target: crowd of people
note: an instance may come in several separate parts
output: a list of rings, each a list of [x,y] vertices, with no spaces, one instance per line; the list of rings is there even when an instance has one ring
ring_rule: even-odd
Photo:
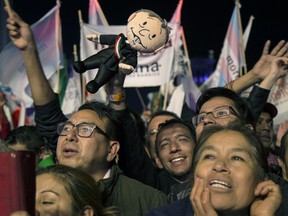
[[[123,84],[126,75],[120,71],[107,84],[107,91],[110,96],[109,105],[98,102],[88,102],[83,104],[69,118],[63,114],[60,105],[58,95],[54,92],[44,74],[30,26],[12,10],[7,22],[7,27],[11,41],[21,52],[26,70],[35,109],[35,126],[23,126],[12,130],[5,139],[0,151],[11,151],[26,150],[35,152],[37,169],[36,176],[35,212],[20,211],[12,212],[12,216],[41,215],[121,215],[125,216],[146,215],[256,215],[288,215],[288,184],[287,179],[288,151],[286,146],[288,142],[288,123],[284,123],[275,134],[272,121],[277,114],[277,108],[267,101],[270,90],[276,81],[288,74],[288,42],[282,40],[270,51],[270,40],[265,43],[261,57],[249,72],[224,86],[205,89],[198,98],[195,111],[190,110],[192,118],[188,119],[165,110],[152,113],[144,127],[137,113],[132,112],[125,97]],[[241,98],[241,92],[254,85],[248,98]]]

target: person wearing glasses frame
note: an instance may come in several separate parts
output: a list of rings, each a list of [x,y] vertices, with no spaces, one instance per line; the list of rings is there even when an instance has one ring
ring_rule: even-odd
[[[8,19],[7,26],[12,43],[20,50],[25,64],[28,79],[30,84],[32,96],[34,101],[36,113],[35,119],[39,131],[47,136],[52,143],[56,143],[59,135],[56,133],[57,129],[57,124],[67,120],[61,111],[58,99],[45,76],[40,62],[37,49],[28,25],[17,16],[14,15]],[[241,77],[230,85],[231,89],[239,91],[249,87],[252,85],[261,81],[266,77],[270,70],[272,60],[280,56],[285,56],[288,45],[285,41],[280,41],[270,53],[269,50],[270,42],[267,42],[264,47],[261,57],[254,67],[252,71]],[[146,154],[144,149],[139,150],[138,143],[133,142],[138,138],[131,135],[137,135],[137,133],[133,134],[131,125],[127,125],[126,138],[123,136],[122,138],[126,140],[121,147],[124,151],[128,158],[134,166],[141,167],[140,173],[148,167],[154,166]],[[125,110],[126,106],[126,100],[110,104],[113,109],[118,111]],[[123,90],[124,79],[121,87],[121,82],[118,87],[110,88],[109,93],[113,95],[120,94]],[[97,126],[109,134],[102,125],[97,122]],[[126,203],[130,203],[130,208],[133,204],[128,201],[134,197],[132,195]],[[76,125],[80,122],[76,122],[78,116],[74,116],[76,121],[72,124]],[[58,111],[55,112],[49,112],[53,107]],[[55,144],[51,145],[51,149],[57,149]],[[93,133],[93,135],[100,137],[101,134]],[[145,162],[139,159],[146,158]],[[232,106],[237,113],[236,107]],[[75,129],[71,130],[75,133]],[[103,135],[102,139],[106,139]],[[118,146],[117,144],[113,148]],[[210,112],[211,110],[206,111]]]
[[[34,39],[33,34],[28,24],[26,23],[12,10],[12,14],[7,20],[7,27],[14,44],[20,49],[24,60],[27,74],[35,106],[35,120],[37,128],[41,134],[49,140],[49,143],[53,143],[50,148],[56,151],[57,160],[58,164],[68,166],[79,169],[89,174],[95,180],[104,196],[102,201],[105,206],[116,206],[120,216],[133,215],[143,215],[151,209],[162,205],[167,204],[167,196],[162,192],[133,179],[127,177],[115,162],[120,148],[120,125],[114,110],[110,107],[102,103],[96,102],[91,102],[83,104],[68,119],[63,113],[60,106],[58,95],[54,93],[43,71]]]

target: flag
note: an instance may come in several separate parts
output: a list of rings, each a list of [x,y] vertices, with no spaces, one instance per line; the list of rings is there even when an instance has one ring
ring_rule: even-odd
[[[57,16],[57,11],[60,7],[60,4],[56,4],[55,6],[38,21],[31,26],[34,36],[38,50],[41,63],[47,79],[49,79],[55,74],[57,69],[57,65],[60,65],[60,53],[57,40],[57,35],[56,24],[59,19]],[[0,54],[0,79],[2,83],[12,88],[14,93],[17,97],[22,99],[26,107],[30,107],[33,105],[33,101],[31,97],[30,89],[22,57],[19,49],[17,48],[10,42],[2,51]]]
[[[278,129],[281,123],[283,123],[286,121],[288,121],[288,108],[287,110],[288,104],[288,75],[284,76],[286,77],[280,78],[282,79],[281,82],[275,82],[271,90],[267,101],[275,105],[278,111],[278,112],[277,116],[273,119],[274,127],[274,129]]]
[[[95,26],[106,26],[108,27],[109,25],[100,5],[98,1],[99,0],[90,0],[89,3],[89,8],[88,12],[89,20],[88,24]],[[97,52],[95,49],[95,44],[90,41],[86,39],[86,34],[89,34],[93,32],[89,32],[85,31],[85,26],[84,28],[85,23],[81,22],[80,25],[80,55],[82,60],[83,60]],[[83,101],[94,101],[92,100],[98,101],[103,103],[107,103],[107,96],[104,85],[103,87],[98,90],[96,94],[92,94],[88,92],[85,88],[83,89],[82,90],[82,97],[84,97]],[[95,70],[90,70],[86,72],[86,73],[82,75],[80,74],[82,82],[83,88],[90,80],[94,79],[97,73],[98,69],[93,69]]]
[[[243,34],[243,43],[244,49],[246,49],[249,37],[253,23],[253,22],[255,18],[254,16],[250,16],[250,18],[245,30]]]
[[[239,77],[240,75],[240,68],[242,64],[241,56],[242,48],[241,44],[242,36],[241,31],[239,28],[240,24],[238,18],[240,5],[236,0],[234,9],[230,21],[224,42],[218,62],[216,66],[216,69],[204,84],[199,88],[202,90],[212,87],[223,86],[229,82]]]
[[[177,32],[176,36],[174,38],[174,46],[175,52],[174,57],[173,68],[171,77],[176,80],[176,90],[171,97],[170,101],[173,99],[173,95],[181,90],[185,91],[185,96],[183,99],[181,96],[181,101],[182,105],[179,103],[178,105],[182,108],[178,107],[177,113],[181,112],[183,106],[184,100],[190,109],[195,110],[195,107],[197,99],[200,94],[200,90],[194,81],[192,74],[192,70],[190,64],[190,59],[187,50],[183,27],[181,25],[181,12],[182,8],[183,0],[179,0],[177,7],[169,23],[172,24],[176,24]],[[169,103],[168,107],[171,105]]]
[[[176,87],[175,87],[171,97],[169,101],[169,103],[167,107],[167,111],[173,112],[173,113],[177,114],[178,117],[181,117],[182,110],[185,96],[184,88],[183,84],[181,84]]]
[[[81,99],[82,95],[80,81],[80,74],[75,72],[72,67],[72,64],[67,64],[68,78],[68,82],[65,90],[65,94],[63,99],[61,107],[64,114],[64,115],[68,116],[75,112],[80,107],[81,103]]]
[[[102,25],[107,26],[109,25],[106,18],[103,13],[102,9],[98,1],[99,0],[90,0],[89,3],[89,13],[88,11],[89,17],[89,24],[96,25]]]
[[[59,54],[59,61],[57,67],[56,72],[53,77],[51,77],[49,81],[50,83],[54,83],[54,92],[58,93],[59,95],[59,100],[61,107],[63,102],[65,94],[66,87],[68,82],[67,65],[66,59],[65,56],[63,49],[62,38],[62,30],[60,16],[60,9],[59,7],[56,11],[55,20],[55,32],[57,47],[56,52],[60,53]]]
[[[26,117],[26,111],[25,104],[20,99],[15,96],[12,90],[9,86],[3,85],[0,81],[0,100],[2,104],[3,102],[2,112],[1,110],[0,124],[6,123],[8,122],[9,123],[9,127],[4,127],[6,128],[6,132],[8,132],[13,129],[23,125],[28,124],[30,123],[30,119]]]

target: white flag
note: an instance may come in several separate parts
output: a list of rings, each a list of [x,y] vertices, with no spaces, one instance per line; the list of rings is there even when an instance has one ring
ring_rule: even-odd
[[[60,55],[56,38],[56,22],[57,18],[56,15],[56,11],[61,7],[58,4],[53,8],[44,16],[41,19],[31,26],[39,53],[41,63],[44,71],[48,80],[56,71],[57,67],[60,63]],[[0,79],[3,84],[10,86],[17,97],[22,99],[26,107],[31,107],[33,103],[30,92],[30,87],[28,86],[28,82],[22,57],[19,49],[17,48],[10,42],[2,51],[0,54]]]

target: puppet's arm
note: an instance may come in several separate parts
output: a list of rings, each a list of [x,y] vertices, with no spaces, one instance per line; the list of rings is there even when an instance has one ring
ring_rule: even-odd
[[[91,41],[96,43],[99,42],[99,35],[95,34],[88,34],[87,33],[86,38]]]
[[[120,70],[122,70],[120,71],[127,75],[131,74],[134,70],[135,68],[131,65],[130,65],[123,63],[119,63],[119,65],[118,65]]]

